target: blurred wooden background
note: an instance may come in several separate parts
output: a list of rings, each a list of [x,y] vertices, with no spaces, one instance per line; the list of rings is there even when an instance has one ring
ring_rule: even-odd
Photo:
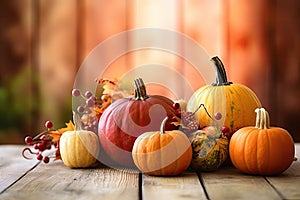
[[[272,124],[283,127],[291,133],[296,141],[300,141],[300,94],[299,90],[300,82],[300,0],[255,0],[251,1],[241,0],[218,0],[214,1],[206,0],[145,0],[141,1],[135,0],[66,0],[62,1],[56,0],[0,0],[0,113],[0,143],[21,143],[25,134],[34,134],[43,129],[43,122],[48,119],[53,120],[58,128],[71,118],[71,91],[77,71],[84,59],[94,47],[112,35],[131,29],[144,27],[161,28],[178,31],[189,36],[205,48],[211,56],[218,55],[223,61],[227,70],[229,79],[234,82],[245,84],[253,90],[261,100],[264,107],[269,110]]]

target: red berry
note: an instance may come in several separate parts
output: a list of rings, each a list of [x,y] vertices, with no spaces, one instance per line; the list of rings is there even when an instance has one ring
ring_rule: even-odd
[[[86,106],[89,107],[95,106],[94,105],[95,103],[93,99],[91,98],[90,98],[86,100]]]
[[[43,143],[38,143],[37,146],[40,151],[44,151],[46,148],[45,144]]]
[[[80,113],[84,112],[84,110],[85,110],[83,106],[78,106],[77,111]]]
[[[225,126],[222,127],[222,132],[223,134],[227,133],[231,132],[230,131],[229,127]]]
[[[93,95],[92,92],[88,91],[85,92],[85,97],[88,98],[89,98]]]
[[[46,121],[45,123],[45,127],[49,129],[53,127],[53,123],[50,121]]]
[[[216,120],[220,120],[222,118],[222,114],[219,112],[217,112],[217,114],[216,112],[214,116]]]
[[[39,149],[38,144],[34,144],[33,147],[35,149]]]
[[[97,99],[95,96],[91,96],[90,99],[92,99],[94,101],[98,100]]]
[[[40,138],[41,140],[45,140],[46,139],[46,135],[42,135]]]
[[[32,141],[32,137],[28,136],[26,137],[25,138],[25,143],[30,145],[31,143],[32,145],[33,139]]]
[[[37,155],[37,160],[42,160],[43,158],[44,157],[40,154]]]
[[[47,156],[45,156],[43,160],[45,162],[43,163],[48,163],[49,161],[49,157]]]
[[[180,108],[180,104],[178,103],[173,103],[173,108],[175,109],[179,109]]]
[[[72,92],[72,96],[76,96],[75,97],[80,95],[80,91],[77,89],[73,89]]]

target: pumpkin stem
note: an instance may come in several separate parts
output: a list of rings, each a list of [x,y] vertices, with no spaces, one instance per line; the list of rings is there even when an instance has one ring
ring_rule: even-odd
[[[262,129],[269,129],[270,127],[270,120],[268,112],[263,108],[258,108],[254,111],[257,113],[256,120],[256,124],[255,128]]]
[[[148,98],[149,98],[149,97],[146,92],[146,88],[144,83],[142,79],[140,78],[134,80],[134,96],[135,100],[144,100]]]
[[[269,129],[270,127],[270,118],[268,112],[263,108],[261,108],[263,114],[264,124],[263,123],[264,127],[262,128],[266,129]]]
[[[166,116],[163,120],[160,127],[160,133],[163,134],[165,133],[165,130],[164,130],[167,119],[168,121],[168,116]]]
[[[256,114],[256,123],[255,128],[260,128],[261,130],[261,112],[260,108],[256,108],[255,110]]]
[[[211,84],[214,86],[221,86],[228,85],[232,84],[232,82],[228,82],[225,68],[221,60],[216,56],[210,59],[214,62],[217,74],[216,77],[216,83]]]

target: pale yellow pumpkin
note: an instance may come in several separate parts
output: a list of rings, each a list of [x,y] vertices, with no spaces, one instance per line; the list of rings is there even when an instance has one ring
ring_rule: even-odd
[[[76,130],[74,131],[68,131],[62,134],[59,144],[60,148],[60,152],[63,163],[67,166],[71,168],[83,168],[91,166],[95,162],[100,148],[98,139],[97,135],[93,132],[84,130]]]

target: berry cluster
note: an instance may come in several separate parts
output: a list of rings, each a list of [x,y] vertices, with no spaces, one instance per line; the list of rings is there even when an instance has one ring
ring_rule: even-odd
[[[181,108],[180,104],[176,102],[176,103],[173,104],[173,108],[177,111],[176,115],[180,118],[180,128],[187,134],[191,133],[204,128],[206,128],[202,126],[201,128],[199,121],[196,119],[195,114],[202,106],[208,116],[212,120],[214,125],[219,127],[221,130],[224,136],[226,136],[228,140],[230,140],[232,136],[239,128],[236,128],[233,130],[226,126],[220,126],[217,121],[222,119],[222,115],[220,112],[216,112],[213,117],[211,116],[204,105],[202,104],[193,112],[188,112]]]
[[[187,132],[187,134],[195,131],[199,129],[200,127],[199,121],[196,119],[195,115],[191,112],[182,111],[181,115],[182,125],[182,129],[183,129],[186,134]]]
[[[76,112],[73,119],[77,126],[83,129],[89,130],[97,133],[98,123],[100,117],[104,111],[112,102],[112,96],[116,86],[116,82],[105,79],[96,80],[97,84],[97,89],[102,92],[100,97],[94,96],[92,92],[88,91],[82,94],[79,89],[72,89],[72,96],[80,98],[79,101],[81,105],[76,108]],[[76,129],[72,121],[66,123],[67,127],[56,130],[51,130],[53,124],[50,120],[45,123],[47,130],[39,134],[33,138],[30,136],[25,137],[25,143],[33,147],[33,150],[28,147],[24,148],[22,152],[23,157],[27,159],[33,159],[24,155],[29,153],[35,155],[37,160],[42,160],[47,164],[52,156],[56,160],[61,159],[60,154],[59,141],[62,134],[66,131],[70,131]],[[43,155],[46,150],[51,150],[53,145],[55,149],[55,155]],[[114,97],[121,98],[128,93],[123,92],[123,94],[119,88],[117,88],[117,95]]]
[[[214,122],[214,124],[218,125],[217,120],[223,119],[222,118],[222,114],[219,112],[215,113],[213,119],[211,116],[208,112],[205,106],[202,104],[198,107],[196,111],[192,112],[188,112],[181,108],[180,104],[176,102],[176,103],[173,104],[173,107],[176,111],[177,109],[177,116],[181,118],[180,127],[183,131],[184,132],[187,134],[194,132],[197,130],[201,129],[200,124],[198,119],[196,119],[195,114],[202,106],[204,108],[207,114]]]
[[[80,105],[77,107],[77,111],[80,113],[83,113],[87,111],[90,111],[90,108],[95,106],[96,97],[94,96],[93,96],[92,92],[88,91],[85,92],[82,96],[80,90],[76,89],[73,89],[72,92],[72,96],[77,97],[81,96],[84,100],[85,98],[85,103],[84,105]]]
[[[54,141],[52,136],[49,134],[53,125],[54,124],[50,121],[46,121],[45,126],[47,129],[47,130],[39,134],[33,138],[30,136],[25,137],[25,143],[31,146],[33,146],[33,149],[35,149],[35,151],[33,151],[28,147],[24,148],[22,152],[23,157],[27,159],[33,159],[26,156],[25,157],[25,152],[27,151],[32,154],[36,155],[36,159],[38,160],[42,160],[44,163],[48,163],[50,159],[51,156],[47,155],[43,155],[44,151],[49,150],[52,148],[52,144],[56,148],[55,157],[56,158],[60,157],[59,146],[58,141]]]
[[[80,116],[80,121],[76,121],[76,123],[81,123],[75,125],[82,127],[83,129],[91,131],[97,133],[98,125],[98,121],[101,115],[104,110],[111,102],[111,98],[109,95],[105,95],[105,94],[98,98],[91,93],[93,92],[87,91],[83,94],[81,94],[80,90],[76,89],[72,89],[72,96],[81,98],[84,100],[82,104],[78,106],[76,110]]]

